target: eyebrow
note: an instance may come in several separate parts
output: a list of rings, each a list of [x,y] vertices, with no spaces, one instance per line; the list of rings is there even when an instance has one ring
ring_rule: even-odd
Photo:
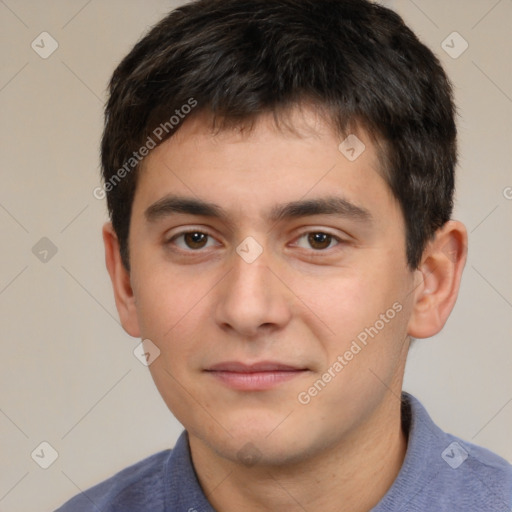
[[[372,216],[369,210],[354,204],[346,199],[336,196],[330,196],[321,198],[295,201],[272,207],[268,215],[268,219],[273,222],[277,222],[309,216],[318,215],[330,215],[343,217],[368,223],[372,221]],[[148,222],[155,222],[174,214],[185,214],[215,218],[229,223],[229,216],[223,208],[216,204],[194,198],[171,195],[168,195],[157,201],[145,210],[145,216]]]
[[[296,201],[273,207],[270,214],[270,220],[277,222],[284,220],[316,215],[330,215],[344,217],[356,220],[369,222],[372,218],[371,213],[366,209],[356,205],[344,198],[335,196],[330,196],[322,198]]]

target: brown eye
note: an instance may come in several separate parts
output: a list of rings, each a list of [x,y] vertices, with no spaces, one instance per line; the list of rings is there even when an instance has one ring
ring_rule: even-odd
[[[181,251],[198,252],[202,249],[218,245],[213,237],[207,233],[199,231],[187,231],[176,234],[165,244],[178,247]]]
[[[208,235],[204,233],[198,232],[190,232],[182,235],[186,244],[188,248],[193,249],[198,249],[203,248],[206,244],[208,240]]]
[[[312,232],[307,235],[308,242],[311,247],[316,250],[321,250],[329,248],[334,237],[330,234],[319,232]]]

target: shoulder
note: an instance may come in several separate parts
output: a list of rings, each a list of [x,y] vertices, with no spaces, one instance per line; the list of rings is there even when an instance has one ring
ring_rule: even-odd
[[[101,483],[79,494],[54,512],[96,512],[100,510],[104,512],[137,512],[146,510],[148,505],[152,505],[151,510],[156,512],[164,509],[164,487],[163,483],[166,463],[172,450],[165,450],[150,456],[128,467]]]
[[[403,469],[407,470],[408,479],[399,476],[398,480],[408,489],[415,488],[417,493],[411,504],[417,504],[419,508],[410,507],[411,510],[423,510],[429,504],[435,504],[435,509],[439,511],[465,510],[467,512],[491,511],[496,512],[510,512],[512,505],[512,465],[503,458],[487,449],[469,442],[441,430],[432,420],[418,400],[405,393],[405,403],[409,406],[410,418],[409,446]]]
[[[446,433],[446,447],[440,455],[445,463],[444,480],[444,485],[455,497],[456,501],[467,501],[467,510],[493,510],[510,512],[512,505],[512,465],[503,458],[487,449],[463,440],[452,435]]]

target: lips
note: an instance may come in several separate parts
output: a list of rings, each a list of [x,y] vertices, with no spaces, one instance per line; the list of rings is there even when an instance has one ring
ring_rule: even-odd
[[[269,362],[265,361],[251,364],[246,364],[239,362],[227,362],[216,364],[211,367],[206,371],[220,371],[242,373],[269,372],[282,371],[297,371],[305,369],[275,362]]]
[[[236,390],[255,391],[260,391],[270,389],[301,375],[309,370],[306,368],[289,365],[278,362],[266,361],[249,364],[233,361],[215,364],[205,371],[225,385]]]

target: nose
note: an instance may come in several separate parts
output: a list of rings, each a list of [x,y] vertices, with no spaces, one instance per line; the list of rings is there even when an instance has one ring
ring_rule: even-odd
[[[286,287],[278,276],[279,272],[276,266],[270,267],[270,260],[265,251],[254,261],[249,263],[237,254],[233,255],[233,267],[219,285],[215,315],[217,324],[224,330],[236,333],[241,337],[253,339],[283,328],[291,320],[293,303],[290,290]]]

